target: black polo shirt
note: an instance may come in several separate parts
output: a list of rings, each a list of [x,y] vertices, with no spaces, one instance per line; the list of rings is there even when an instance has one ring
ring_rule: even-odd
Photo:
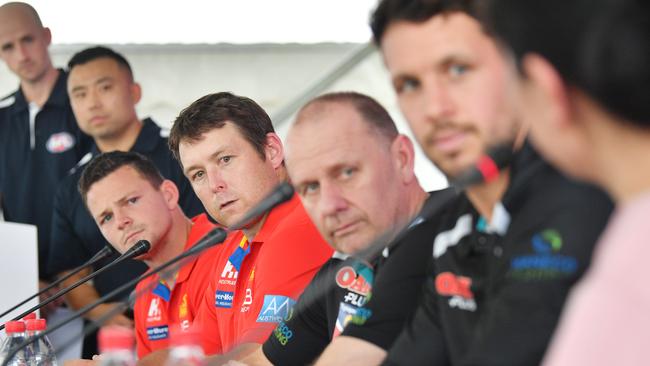
[[[67,75],[63,70],[59,70],[59,76],[47,101],[30,123],[30,107],[21,89],[0,101],[0,192],[2,192],[2,209],[6,221],[32,224],[38,226],[39,274],[41,278],[46,278],[53,199],[57,183],[62,180],[89,149],[92,143],[91,139],[80,131],[70,106],[66,88]]]
[[[319,271],[300,297],[291,318],[285,322],[281,322],[263,346],[263,353],[274,365],[305,365],[315,360],[329,344],[334,336],[341,334],[363,339],[385,349],[389,347],[400,332],[408,316],[412,314],[417,305],[423,282],[427,273],[426,268],[432,245],[432,240],[436,227],[429,221],[423,221],[411,227],[405,237],[389,250],[384,250],[381,257],[374,262],[375,274],[368,268],[353,259],[342,262],[336,258],[330,259]],[[436,191],[428,199],[437,199]]]
[[[57,190],[54,202],[54,211],[52,219],[51,253],[48,269],[51,274],[57,274],[81,265],[108,244],[84,204],[77,186],[83,170],[92,157],[100,153],[95,145],[91,152],[84,158],[73,172],[61,182]],[[191,217],[203,212],[203,207],[183,174],[179,164],[173,157],[167,145],[167,140],[165,132],[150,119],[145,119],[141,130],[131,151],[140,153],[150,158],[164,177],[173,181],[178,186],[180,194],[179,203],[186,214]],[[104,295],[145,271],[147,266],[140,261],[130,260],[123,263],[95,278],[94,285],[100,295]],[[96,269],[106,264],[109,260],[97,264]]]
[[[492,224],[487,224],[474,209],[466,196],[461,196],[440,214],[440,226],[434,241],[431,272],[425,283],[422,300],[416,312],[390,350],[385,364],[412,365],[428,364],[481,365],[536,365],[540,363],[556,325],[568,292],[584,272],[590,261],[593,248],[612,211],[612,203],[602,191],[567,179],[539,158],[528,144],[516,156],[511,168],[511,181],[501,202],[494,211]]]

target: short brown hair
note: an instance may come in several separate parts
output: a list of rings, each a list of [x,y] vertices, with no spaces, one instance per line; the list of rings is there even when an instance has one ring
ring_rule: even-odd
[[[256,150],[263,160],[266,160],[265,150],[267,134],[275,132],[270,117],[256,102],[249,98],[235,95],[228,92],[221,92],[207,95],[199,99],[183,110],[175,120],[170,132],[169,141],[169,147],[176,158],[180,161],[179,152],[179,145],[183,140],[198,141],[203,134],[213,129],[223,127],[227,121],[234,124],[245,138]]]
[[[134,169],[155,188],[159,188],[164,179],[157,168],[150,159],[145,156],[135,152],[130,152],[114,151],[101,154],[96,157],[87,165],[82,174],[78,184],[78,189],[85,204],[86,202],[87,194],[93,184],[104,178],[115,171],[124,166],[129,166]]]

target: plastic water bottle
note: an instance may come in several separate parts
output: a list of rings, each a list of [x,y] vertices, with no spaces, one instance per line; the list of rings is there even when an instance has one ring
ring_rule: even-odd
[[[199,329],[194,327],[184,331],[179,328],[176,328],[171,331],[170,340],[171,347],[170,355],[165,365],[166,366],[200,366],[204,365],[204,352],[201,346],[201,334]]]
[[[103,366],[131,366],[135,365],[134,346],[134,334],[133,330],[119,326],[109,326],[101,329],[98,336],[99,345],[99,349],[101,353],[99,365]]]
[[[22,321],[8,321],[5,326],[5,330],[7,337],[4,341],[0,350],[0,363],[4,361],[10,351],[22,344],[25,340],[25,323]],[[6,364],[9,366],[27,366],[26,358],[24,349],[22,349]]]
[[[28,364],[31,366],[57,366],[56,355],[51,343],[49,339],[46,336],[34,342],[29,345],[26,350]],[[45,331],[47,326],[46,319],[30,319],[25,322],[28,337],[36,336]]]

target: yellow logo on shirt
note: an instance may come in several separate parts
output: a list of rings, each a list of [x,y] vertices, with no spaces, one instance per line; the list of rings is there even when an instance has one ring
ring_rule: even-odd
[[[188,311],[187,297],[187,293],[185,293],[182,298],[181,303],[179,307],[179,318],[183,318],[187,317]]]

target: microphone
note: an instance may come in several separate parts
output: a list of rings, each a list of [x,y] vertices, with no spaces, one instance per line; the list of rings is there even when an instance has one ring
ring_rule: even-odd
[[[39,296],[44,293],[57,286],[64,281],[82,270],[87,267],[91,266],[97,262],[112,255],[114,251],[112,247],[107,245],[98,252],[91,258],[86,262],[72,270],[64,276],[60,278],[35,294],[31,296],[20,302],[14,306],[0,314],[0,319],[34,298]]]
[[[488,183],[494,180],[498,177],[501,170],[510,164],[514,153],[512,143],[506,143],[490,148],[474,165],[463,172],[451,182],[450,186],[454,187],[458,190],[463,190],[472,185],[483,183]]]
[[[444,207],[459,196],[466,189],[474,185],[490,182],[496,179],[499,175],[500,171],[509,165],[514,155],[513,147],[513,143],[506,143],[491,148],[472,166],[463,172],[455,179],[450,182],[450,187],[446,189],[436,193],[435,199],[431,199],[427,200],[418,214],[402,229],[391,239],[392,230],[388,230],[374,240],[370,245],[353,256],[370,264],[385,248],[390,248],[394,246],[407,235],[411,228],[439,214]]]
[[[1,365],[6,366],[19,350],[38,340],[43,338],[75,319],[82,316],[96,307],[128,289],[135,285],[139,282],[176,264],[168,273],[172,273],[184,264],[186,258],[197,255],[202,251],[224,241],[228,234],[226,230],[222,228],[215,228],[202,237],[192,248],[183,252],[165,263],[131,280],[102,297],[96,301],[80,309],[63,320],[44,331],[27,339],[8,352]],[[105,317],[101,320],[105,321],[118,312]],[[113,310],[122,310],[121,305],[117,305]],[[136,293],[135,297],[139,296],[143,293]],[[142,254],[135,251],[136,256]],[[104,267],[108,267],[118,260]],[[150,245],[146,246],[147,251]],[[99,328],[99,325],[94,326]],[[91,328],[91,331],[96,328]],[[143,240],[143,242],[149,243]]]
[[[278,185],[255,207],[250,210],[241,220],[230,227],[229,230],[239,230],[258,217],[269,211],[276,206],[291,199],[293,195],[294,191],[293,187],[287,182],[283,182]]]
[[[139,256],[149,251],[151,244],[145,240],[140,240],[122,255],[107,265],[83,278],[71,285],[59,291],[47,299],[12,319],[13,320],[17,320],[32,312],[54,301],[79,286],[118,264],[128,259]],[[0,325],[0,330],[5,329],[5,324]]]
[[[222,242],[226,239],[228,232],[222,228],[215,228],[205,235],[192,247],[171,260],[147,272],[112,291],[96,301],[79,310],[60,322],[51,326],[45,331],[29,338],[8,352],[4,360],[0,365],[6,366],[19,350],[55,331],[71,321],[85,314],[111,298],[119,294],[146,278],[162,271],[183,259],[195,255],[208,248]],[[293,195],[293,187],[285,182],[274,188],[257,206],[252,208],[233,227],[242,227],[254,218],[258,217],[276,206],[290,199]],[[92,323],[88,326],[98,327],[99,325]],[[121,257],[104,268],[105,268],[118,261]],[[181,266],[184,263],[180,263],[175,269]],[[135,294],[136,297],[145,292]],[[109,319],[108,315],[103,321]],[[119,305],[115,310],[120,310]],[[95,330],[92,327],[90,331]]]

